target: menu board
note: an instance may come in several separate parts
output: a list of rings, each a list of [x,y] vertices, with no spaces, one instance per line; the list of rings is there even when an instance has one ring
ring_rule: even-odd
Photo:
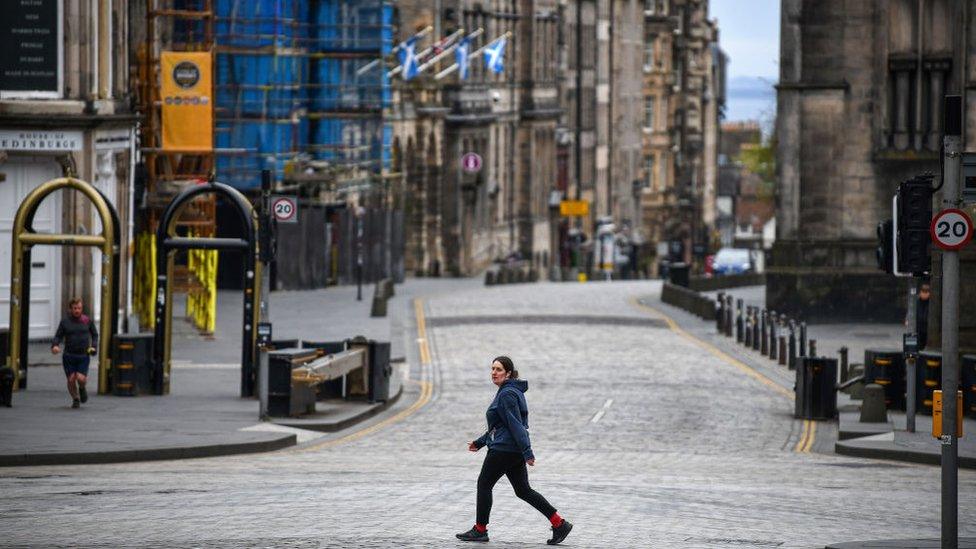
[[[59,30],[59,0],[3,0],[4,9],[0,22],[0,95],[25,94],[32,92],[47,92],[43,95],[60,96],[59,73],[59,53],[61,37]]]

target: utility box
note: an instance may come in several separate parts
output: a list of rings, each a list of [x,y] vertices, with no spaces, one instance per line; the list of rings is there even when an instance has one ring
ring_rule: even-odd
[[[141,394],[151,394],[153,390],[152,369],[151,365],[154,335],[150,333],[138,333],[136,334],[116,334],[112,336],[112,355],[111,386],[112,394],[119,396],[135,396]]]
[[[267,396],[260,399],[262,403],[266,403],[266,408],[260,412],[262,417],[291,417],[313,412],[316,400],[314,391],[309,385],[302,383],[292,384],[292,370],[296,365],[300,365],[315,359],[318,355],[318,351],[314,349],[304,349],[290,348],[268,352],[267,375]]]
[[[390,380],[392,373],[392,366],[390,362],[391,346],[390,342],[380,342],[371,340],[369,343],[369,352],[368,365],[370,382],[369,383],[369,393],[368,400],[371,402],[384,402],[390,399]]]
[[[864,362],[865,366],[865,384],[875,383],[884,387],[886,406],[889,411],[895,409],[906,410],[906,371],[903,353],[899,350],[885,349],[866,349]]]
[[[967,354],[962,356],[961,365],[961,369],[960,386],[964,394],[964,412],[971,418],[976,419],[976,355]]]
[[[837,414],[836,384],[837,380],[837,359],[821,357],[801,357],[801,361],[797,369],[795,391],[795,417],[802,419],[833,419]]]
[[[916,362],[916,377],[917,381],[916,402],[916,410],[920,413],[931,415],[933,411],[933,392],[941,388],[942,362],[942,355],[940,351],[921,351]]]

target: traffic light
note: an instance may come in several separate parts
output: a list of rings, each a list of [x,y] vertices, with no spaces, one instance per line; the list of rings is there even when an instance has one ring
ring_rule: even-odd
[[[877,228],[877,242],[876,255],[878,268],[889,274],[893,273],[893,242],[894,238],[893,231],[894,226],[893,221],[889,219],[878,223]]]
[[[897,270],[902,273],[910,273],[917,276],[927,273],[931,267],[929,227],[932,219],[932,199],[933,189],[932,185],[933,175],[925,174],[902,182],[899,187],[897,201],[897,225],[896,229],[897,247]]]

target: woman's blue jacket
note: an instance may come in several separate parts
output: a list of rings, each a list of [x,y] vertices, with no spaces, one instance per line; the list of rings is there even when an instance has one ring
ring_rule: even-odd
[[[475,446],[480,448],[486,445],[492,450],[510,452],[521,453],[526,460],[534,459],[528,431],[528,412],[526,399],[524,394],[529,387],[525,380],[509,379],[500,386],[486,413],[488,431],[474,442]]]

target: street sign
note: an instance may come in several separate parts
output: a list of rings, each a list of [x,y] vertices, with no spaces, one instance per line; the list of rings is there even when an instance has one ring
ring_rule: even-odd
[[[973,238],[973,223],[969,216],[962,210],[951,208],[939,212],[932,220],[930,227],[930,233],[933,243],[945,250],[958,250],[965,246]]]
[[[583,217],[589,215],[589,202],[585,200],[564,200],[560,202],[560,215],[567,217]]]
[[[463,155],[461,161],[463,170],[468,173],[476,173],[480,171],[483,163],[482,158],[478,153],[470,152]]]
[[[280,223],[298,223],[298,201],[296,196],[274,196],[271,201],[271,206],[274,217]]]

